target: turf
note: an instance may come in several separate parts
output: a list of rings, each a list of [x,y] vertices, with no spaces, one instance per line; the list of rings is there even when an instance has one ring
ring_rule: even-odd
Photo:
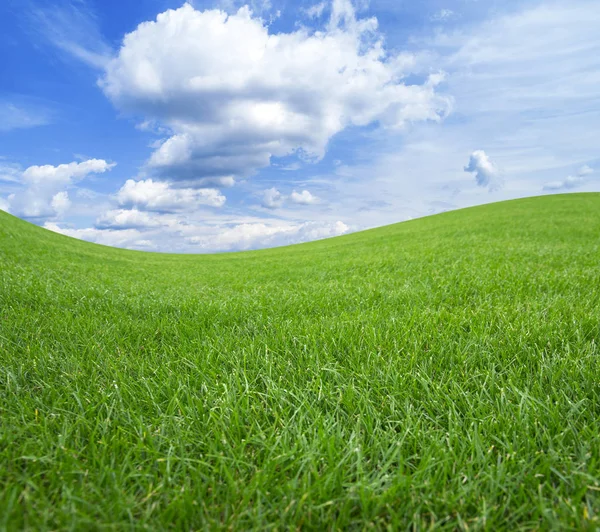
[[[123,530],[280,529],[599,529],[600,505],[600,194],[571,194],[519,200],[456,211],[319,242],[262,251],[215,255],[168,255],[112,249],[56,235],[0,212],[0,527],[7,529]]]

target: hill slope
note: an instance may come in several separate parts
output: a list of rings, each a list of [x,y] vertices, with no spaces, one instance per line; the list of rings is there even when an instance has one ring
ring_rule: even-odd
[[[462,210],[315,243],[248,253],[204,256],[150,254],[107,248],[56,235],[0,212],[0,528],[151,529],[338,527],[535,528],[600,526],[600,194],[574,194],[519,200]]]

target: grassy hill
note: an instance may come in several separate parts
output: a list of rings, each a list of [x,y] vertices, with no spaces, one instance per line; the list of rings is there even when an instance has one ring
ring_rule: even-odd
[[[0,212],[0,528],[96,530],[234,528],[239,529],[350,529],[355,528],[530,529],[600,528],[600,194],[574,194],[525,199],[471,208],[314,243],[262,251],[204,256],[152,254],[107,248],[57,235]]]

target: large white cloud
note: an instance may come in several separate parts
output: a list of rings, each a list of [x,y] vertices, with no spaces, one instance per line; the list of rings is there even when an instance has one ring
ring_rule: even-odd
[[[103,173],[112,169],[116,165],[101,159],[91,159],[80,162],[73,162],[56,166],[48,165],[28,167],[20,176],[19,181],[24,187],[9,197],[9,209],[11,213],[27,218],[42,219],[64,214],[70,206],[70,201],[66,189],[87,176],[94,173]]]
[[[433,75],[419,84],[410,85],[402,82],[414,60],[409,54],[391,54],[386,52],[374,18],[358,19],[350,0],[333,0],[329,25],[318,32],[302,28],[290,33],[271,34],[263,21],[245,7],[231,15],[219,10],[198,11],[188,4],[178,9],[165,11],[154,21],[142,23],[125,38],[117,56],[107,65],[101,84],[104,91],[119,109],[169,128],[173,134],[152,153],[148,166],[159,178],[194,182],[200,179],[250,175],[258,169],[269,165],[271,157],[298,153],[308,158],[322,157],[330,138],[350,125],[363,126],[375,122],[396,128],[412,121],[439,120],[449,110],[449,100],[435,93],[442,76]]]
[[[135,207],[143,210],[159,212],[176,212],[196,209],[200,206],[222,207],[226,201],[225,196],[217,189],[172,188],[168,183],[149,179],[136,181],[129,179],[123,186],[116,195],[117,200],[122,207]]]

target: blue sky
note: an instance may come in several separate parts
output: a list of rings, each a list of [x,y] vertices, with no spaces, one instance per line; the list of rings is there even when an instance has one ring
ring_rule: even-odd
[[[200,253],[259,248],[323,238],[461,207],[513,198],[559,192],[600,191],[600,2],[592,1],[375,0],[302,2],[272,0],[175,2],[168,0],[113,1],[109,0],[7,0],[0,8],[0,208],[60,233],[100,243],[136,249]]]

